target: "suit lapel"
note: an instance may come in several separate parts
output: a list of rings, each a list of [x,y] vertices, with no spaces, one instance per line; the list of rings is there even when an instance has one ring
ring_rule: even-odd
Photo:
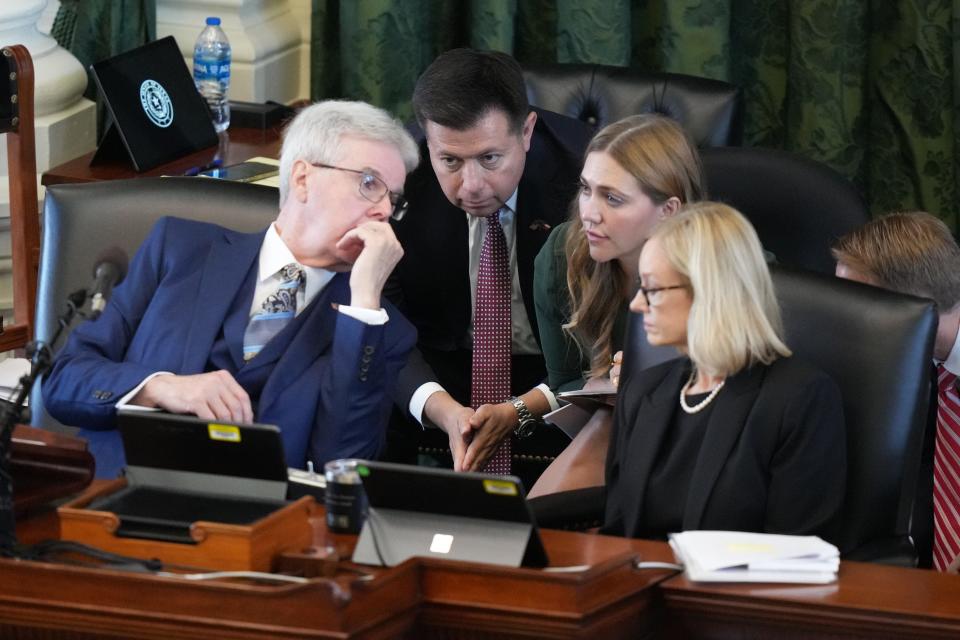
[[[677,400],[679,391],[685,379],[685,361],[679,361],[652,391],[640,399],[641,407],[644,417],[642,424],[634,424],[632,429],[641,429],[647,432],[641,439],[645,444],[628,463],[624,465],[629,484],[637,491],[639,498],[635,503],[642,512],[648,480],[665,436],[672,423],[674,413],[678,404]],[[634,452],[634,448],[627,446],[627,450]]]
[[[564,172],[558,158],[547,149],[544,140],[545,134],[542,129],[546,125],[539,120],[530,150],[525,161],[525,169],[519,185],[515,228],[517,268],[521,293],[534,336],[539,344],[539,334],[533,297],[534,260],[552,230],[545,220],[563,220],[567,218],[563,214],[570,206],[569,197],[573,190],[573,184],[564,184]]]
[[[185,343],[183,371],[203,371],[215,340],[234,299],[240,291],[259,252],[265,232],[253,234],[241,234],[225,230],[222,240],[212,244],[203,269]],[[242,293],[252,296],[252,291]]]
[[[715,399],[690,484],[683,519],[683,530],[700,529],[702,516],[714,486],[724,466],[746,423],[749,414],[755,403],[766,367],[757,365],[730,377]]]
[[[324,288],[304,311],[305,316],[302,323],[297,326],[296,331],[281,353],[276,354],[276,358],[268,358],[261,361],[259,356],[248,363],[247,367],[259,367],[269,364],[273,366],[269,382],[260,398],[258,413],[262,415],[268,412],[281,391],[294,385],[306,369],[330,348],[334,335],[338,312],[331,308],[331,304],[347,304],[349,300],[349,273],[338,273]],[[271,389],[276,389],[278,393],[270,393]]]

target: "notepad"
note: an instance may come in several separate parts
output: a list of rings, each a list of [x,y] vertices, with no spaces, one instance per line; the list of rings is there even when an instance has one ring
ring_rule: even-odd
[[[711,582],[752,582],[824,584],[835,581],[839,567],[839,549],[816,536],[799,536],[723,531],[689,531],[669,535],[669,542],[676,556],[685,565],[685,572],[689,580]]]

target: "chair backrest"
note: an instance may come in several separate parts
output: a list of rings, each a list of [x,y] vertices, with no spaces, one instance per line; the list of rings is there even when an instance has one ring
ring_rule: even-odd
[[[26,48],[20,44],[0,48],[0,133],[6,132],[9,187],[11,255],[12,259],[14,323],[4,326],[0,336],[0,352],[25,346],[33,337],[39,250],[39,224],[34,126],[34,76],[32,60]]]
[[[933,302],[827,276],[782,268],[773,268],[773,277],[784,320],[787,345],[800,357],[828,372],[842,391],[847,432],[848,468],[846,497],[840,546],[849,559],[897,561],[911,565],[916,557],[908,538],[911,510],[918,479],[923,435],[927,418],[932,351],[938,320]]]
[[[591,64],[554,64],[525,67],[524,73],[529,101],[532,105],[582,120],[597,129],[630,115],[646,113],[659,113],[670,116],[680,123],[699,147],[732,146],[741,144],[743,133],[743,97],[740,87],[721,81],[680,74],[640,71],[629,68]]]
[[[842,392],[847,433],[848,464],[846,497],[839,545],[846,558],[911,564],[916,557],[908,537],[910,515],[918,478],[922,440],[929,401],[929,375],[937,318],[932,302],[806,271],[773,266],[772,273],[783,316],[786,341],[796,356],[821,368],[833,378]],[[639,314],[632,314],[626,345],[623,378],[635,371],[658,363],[649,354]]]
[[[126,180],[51,186],[46,190],[36,318],[36,338],[47,342],[55,334],[59,317],[65,309],[68,293],[91,285],[94,260],[104,249],[115,246],[133,255],[158,219],[167,215],[211,222],[240,231],[256,231],[264,228],[276,217],[278,210],[278,193],[275,188],[208,178],[142,178]],[[37,385],[31,398],[32,424],[39,426],[56,426],[56,422],[42,409],[41,385]]]
[[[834,264],[829,250],[835,239],[868,222],[869,211],[855,186],[826,165],[782,150],[755,148],[727,147],[700,150],[709,199],[725,202],[741,211],[752,222],[765,248],[774,254],[778,263],[828,274],[833,274]]]

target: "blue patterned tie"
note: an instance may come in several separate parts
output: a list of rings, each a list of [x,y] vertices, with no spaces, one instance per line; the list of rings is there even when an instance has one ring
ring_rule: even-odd
[[[244,334],[243,356],[245,361],[249,361],[257,355],[263,347],[295,317],[297,306],[297,295],[305,282],[305,275],[299,264],[292,263],[283,267],[279,272],[280,280],[277,290],[266,298],[260,311],[251,318]]]

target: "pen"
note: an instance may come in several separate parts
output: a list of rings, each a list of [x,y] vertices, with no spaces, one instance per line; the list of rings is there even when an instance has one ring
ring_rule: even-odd
[[[184,172],[183,176],[196,176],[200,173],[208,170],[217,168],[222,165],[222,159],[216,158],[211,162],[207,164],[201,166],[193,167]]]

